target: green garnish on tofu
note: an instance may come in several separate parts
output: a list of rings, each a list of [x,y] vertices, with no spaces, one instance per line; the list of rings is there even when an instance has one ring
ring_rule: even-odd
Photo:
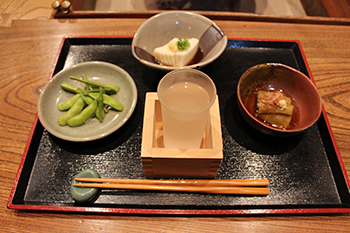
[[[189,46],[190,48],[190,44],[188,40],[189,39],[182,39],[180,38],[177,42],[177,44],[179,51],[184,51],[188,49]]]

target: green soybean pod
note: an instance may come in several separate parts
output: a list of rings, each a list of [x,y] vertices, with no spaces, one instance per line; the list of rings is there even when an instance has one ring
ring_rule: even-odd
[[[67,125],[67,121],[71,118],[77,115],[81,112],[85,105],[85,104],[82,98],[78,98],[71,108],[63,115],[58,119],[58,124],[62,126]]]
[[[108,95],[104,94],[103,95],[103,103],[107,105],[108,105],[114,109],[118,111],[122,111],[123,110],[123,106],[121,102],[114,98]],[[89,93],[89,97],[90,96],[95,99],[98,98],[99,94],[97,93]]]
[[[80,96],[81,95],[77,94],[75,95],[71,98],[69,100],[65,101],[62,103],[58,105],[58,109],[61,111],[65,111],[71,108],[78,98],[80,98]]]
[[[60,85],[62,88],[63,89],[66,91],[74,93],[78,93],[79,92],[79,88],[73,86],[73,85],[66,83],[61,83]]]
[[[93,98],[87,95],[84,95],[84,94],[80,92],[79,94],[80,96],[88,106],[89,105],[95,100]]]
[[[91,85],[87,84],[86,83],[84,90],[92,90],[92,89]],[[82,78],[84,81],[88,81],[87,76],[86,78],[86,74],[85,76],[83,73]]]
[[[72,127],[80,126],[80,125],[84,124],[87,120],[93,116],[96,110],[98,102],[98,100],[94,100],[92,103],[85,108],[77,115],[67,120],[67,124]]]
[[[80,93],[80,94],[87,105],[91,104],[94,100],[91,96],[85,95],[82,93]],[[108,109],[104,106],[102,106],[104,113],[102,114],[104,114],[108,113]],[[96,113],[95,115],[98,116],[97,111],[98,113],[98,109],[97,108]],[[104,118],[104,115],[103,116]]]
[[[105,116],[105,112],[103,108],[102,108],[102,112],[101,109],[101,108],[97,107],[95,113],[96,117],[98,118],[101,123],[102,121],[103,120]],[[100,112],[100,110],[101,111],[101,115]]]
[[[83,76],[83,79],[78,78],[74,76],[70,76],[71,79],[82,82],[86,84],[92,85],[93,86],[100,87],[108,89],[107,92],[111,94],[114,94],[118,92],[120,88],[119,87],[115,85],[103,84],[98,82],[90,81],[86,79]]]
[[[97,118],[98,118],[100,122],[102,122],[105,115],[105,113],[103,109],[103,94],[101,86],[100,89],[98,100],[98,108],[97,106],[95,114]]]

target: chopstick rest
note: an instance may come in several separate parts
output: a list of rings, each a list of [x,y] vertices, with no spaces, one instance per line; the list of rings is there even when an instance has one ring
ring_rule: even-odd
[[[71,196],[76,202],[81,203],[89,202],[91,201],[98,195],[99,189],[97,188],[92,187],[88,188],[84,188],[75,186],[76,182],[78,181],[73,180],[71,185],[70,188],[70,194]],[[76,178],[100,178],[100,177],[97,171],[93,169],[85,169],[78,173],[75,177]]]
[[[118,189],[145,190],[160,191],[183,192],[197,192],[202,193],[223,194],[246,195],[269,195],[269,188],[265,187],[269,185],[269,181],[267,179],[253,180],[192,180],[157,180],[135,179],[124,179],[82,178],[76,177],[75,182],[89,182],[87,183],[74,183],[74,187],[83,187],[107,189]],[[95,183],[88,183],[93,182]]]

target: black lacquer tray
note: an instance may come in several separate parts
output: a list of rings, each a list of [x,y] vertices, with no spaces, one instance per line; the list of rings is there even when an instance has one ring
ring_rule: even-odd
[[[96,169],[103,178],[145,178],[140,158],[145,92],[155,92],[159,81],[165,73],[146,67],[133,58],[131,51],[132,38],[108,37],[78,37],[74,38],[64,38],[52,74],[56,73],[62,69],[81,62],[97,60],[113,63],[125,69],[134,79],[138,89],[138,103],[132,116],[124,126],[106,138],[86,143],[68,142],[57,138],[48,133],[36,118],[8,203],[8,208],[25,210],[85,212],[135,214],[173,214],[196,215],[278,214],[325,213],[350,213],[350,204],[349,181],[324,111],[316,124],[300,135],[289,138],[275,138],[262,135],[248,126],[240,115],[236,102],[236,88],[238,80],[245,70],[259,63],[274,62],[286,64],[301,71],[312,78],[299,42],[295,41],[230,39],[224,53],[214,62],[201,70],[209,75],[215,83],[219,97],[222,130],[224,158],[217,175],[218,179],[268,178],[270,182],[270,194],[266,196],[246,196],[169,192],[117,190],[102,190],[95,202],[88,204],[76,204],[71,198],[69,192],[70,183],[74,176],[83,169],[90,168]]]

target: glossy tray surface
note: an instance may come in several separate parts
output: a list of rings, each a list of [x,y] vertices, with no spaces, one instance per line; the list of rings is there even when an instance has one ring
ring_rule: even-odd
[[[145,92],[155,92],[159,81],[166,73],[147,68],[132,57],[130,48],[132,38],[117,38],[113,37],[95,38],[79,38],[64,38],[53,73],[54,74],[64,68],[81,62],[97,60],[113,63],[125,69],[134,79],[138,90],[138,103],[132,116],[126,124],[116,132],[103,139],[86,143],[67,142],[50,135],[36,118],[33,130],[9,200],[8,207],[14,209],[25,209],[57,211],[133,213],[142,214],[231,214],[308,213],[333,213],[350,212],[350,198],[348,181],[324,112],[316,124],[299,136],[288,138],[274,138],[259,134],[247,125],[240,114],[236,102],[236,88],[239,77],[250,67],[260,63],[273,62],[284,63],[299,70],[311,77],[300,44],[296,41],[262,41],[238,39],[230,39],[224,53],[213,63],[201,70],[209,75],[216,85],[219,98],[222,129],[224,158],[216,178],[225,179],[267,178],[270,182],[269,188],[271,193],[267,196],[212,195],[208,194],[119,190],[102,190],[95,203],[81,205],[75,204],[69,194],[69,188],[72,178],[83,169],[94,168],[103,178],[145,178],[140,158]]]

